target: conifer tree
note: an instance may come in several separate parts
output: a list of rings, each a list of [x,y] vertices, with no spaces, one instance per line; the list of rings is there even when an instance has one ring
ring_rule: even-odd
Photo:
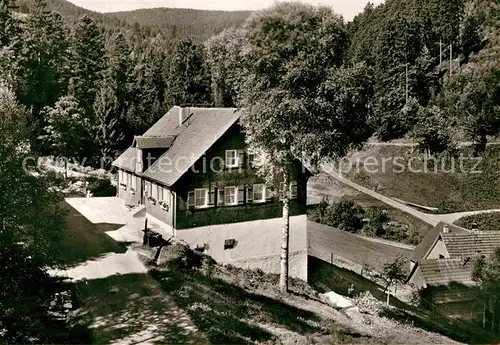
[[[28,17],[21,35],[22,45],[18,57],[18,66],[16,86],[17,96],[20,102],[32,110],[32,140],[36,144],[37,138],[45,124],[40,112],[46,106],[52,106],[65,91],[67,87],[68,46],[67,35],[59,14],[50,12],[43,1],[39,0]]]
[[[71,46],[72,58],[72,75],[70,79],[70,94],[76,98],[85,111],[87,116],[90,116],[95,98],[101,81],[103,77],[103,72],[105,68],[104,51],[105,53],[104,39],[101,31],[94,21],[88,15],[84,15],[78,22],[73,29]]]
[[[210,82],[206,67],[202,45],[190,39],[179,39],[176,43],[170,59],[170,64],[168,80],[169,99],[171,103],[179,105],[188,104],[195,105],[199,105],[203,104],[207,105],[211,104],[210,89]]]

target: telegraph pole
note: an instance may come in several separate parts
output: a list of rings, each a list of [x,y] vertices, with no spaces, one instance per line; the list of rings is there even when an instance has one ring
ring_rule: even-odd
[[[442,40],[441,38],[439,44],[440,51],[439,62],[440,67],[442,63]]]
[[[408,77],[408,63],[406,63],[406,103],[408,103],[409,86]]]
[[[450,79],[452,75],[452,53],[453,53],[452,49],[452,45],[451,43],[449,47],[450,61]]]

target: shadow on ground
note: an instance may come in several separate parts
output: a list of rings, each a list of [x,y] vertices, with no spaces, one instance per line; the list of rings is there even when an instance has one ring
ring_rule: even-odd
[[[84,325],[92,331],[91,343],[108,343],[114,341],[119,341],[124,344],[131,344],[146,341],[153,343],[203,344],[205,342],[190,320],[188,315],[181,309],[166,295],[157,282],[148,275],[140,274],[128,274],[130,275],[114,276],[108,278],[76,283],[78,298],[82,305],[79,314],[76,318],[76,322],[80,327]]]
[[[66,266],[72,266],[85,261],[97,258],[104,254],[112,252],[119,253],[124,253],[127,249],[124,244],[119,244],[106,234],[105,232],[119,229],[123,225],[111,224],[94,224],[86,218],[75,209],[65,202],[61,202],[61,212],[65,212],[66,228],[62,245],[61,245],[58,264]]]
[[[236,285],[230,284],[219,278],[207,276],[195,271],[182,271],[174,269],[167,271],[152,271],[151,275],[159,282],[166,293],[171,296],[179,306],[187,311],[199,330],[205,333],[210,343],[217,344],[253,344],[257,342],[273,341],[275,337],[264,325],[271,325],[285,331],[291,331],[301,335],[324,333],[326,328],[335,337],[334,343],[359,343],[369,339],[358,334],[352,333],[341,327],[334,325],[332,320],[326,327],[323,320],[314,313],[291,306],[285,302],[248,291]]]

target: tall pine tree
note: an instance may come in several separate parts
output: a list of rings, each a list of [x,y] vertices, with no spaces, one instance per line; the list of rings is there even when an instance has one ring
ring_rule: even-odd
[[[18,66],[16,86],[17,97],[21,103],[31,109],[32,115],[32,140],[36,144],[37,138],[45,124],[40,112],[46,106],[52,106],[66,90],[67,86],[68,45],[67,34],[63,26],[61,18],[57,13],[50,12],[43,0],[38,0],[33,10],[28,16],[21,36],[22,44],[18,59]]]
[[[99,88],[99,84],[102,79],[105,66],[105,60],[104,56],[105,50],[104,39],[101,31],[93,19],[85,14],[78,22],[73,29],[71,46],[72,60],[72,73],[69,90],[71,95],[76,98],[89,117],[92,112],[92,109],[96,94]]]

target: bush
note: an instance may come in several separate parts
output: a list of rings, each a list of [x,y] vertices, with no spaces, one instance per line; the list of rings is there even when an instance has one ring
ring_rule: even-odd
[[[106,179],[91,179],[87,180],[89,183],[88,189],[95,197],[99,197],[116,196],[116,187],[112,185],[111,186],[111,181]]]
[[[48,170],[44,175],[46,180],[52,185],[61,186],[65,184],[65,179],[63,174],[61,173],[56,172],[52,170]]]
[[[380,207],[371,207],[367,213],[368,222],[367,227],[369,232],[377,236],[383,236],[386,232],[388,223],[390,219],[388,212],[384,209]]]
[[[334,225],[335,226],[343,230],[351,232],[356,232],[363,228],[363,220],[365,212],[363,208],[359,205],[352,201],[345,199],[343,199],[336,205],[333,211],[332,218]]]
[[[339,203],[334,204],[330,204],[327,199],[326,199],[321,202],[309,212],[309,218],[313,221],[351,232],[357,232],[363,228],[363,219],[365,211],[361,206],[352,201],[343,198]]]

